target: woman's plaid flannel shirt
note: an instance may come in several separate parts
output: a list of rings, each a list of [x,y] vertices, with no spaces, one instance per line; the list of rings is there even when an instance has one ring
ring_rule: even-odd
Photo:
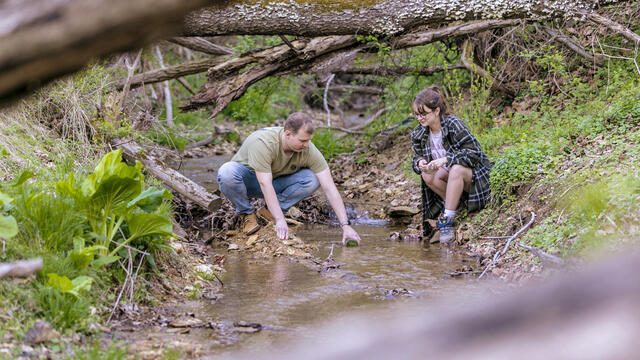
[[[483,153],[479,143],[470,132],[465,123],[457,117],[450,115],[445,115],[441,120],[443,146],[447,153],[447,166],[450,170],[453,165],[458,164],[472,169],[473,173],[471,187],[469,193],[464,193],[459,207],[466,203],[469,212],[482,209],[489,200],[490,195],[489,180],[489,171],[493,165]],[[429,138],[430,130],[419,125],[411,133],[412,148],[414,152],[412,162],[414,172],[422,174],[418,167],[418,163],[422,158],[428,162],[433,161],[432,157]],[[444,201],[428,187],[425,183],[421,180],[423,211],[423,233],[428,236],[431,231],[425,224],[426,219],[436,219],[444,208]]]

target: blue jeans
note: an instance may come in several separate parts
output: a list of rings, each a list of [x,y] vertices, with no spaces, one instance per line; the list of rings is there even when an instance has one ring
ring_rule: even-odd
[[[237,214],[249,214],[254,212],[254,208],[248,198],[262,198],[264,197],[255,173],[251,171],[245,166],[237,162],[231,161],[224,164],[219,168],[217,178],[220,190],[224,195],[234,206]],[[294,173],[274,178],[272,183],[278,199],[281,208],[284,212],[297,203],[312,194],[319,187],[319,181],[313,172],[309,168],[304,168]]]

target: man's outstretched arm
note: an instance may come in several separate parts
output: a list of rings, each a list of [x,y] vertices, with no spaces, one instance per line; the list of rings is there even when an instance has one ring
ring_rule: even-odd
[[[341,223],[348,219],[345,207],[342,199],[338,191],[334,182],[329,168],[326,169],[316,174],[320,184],[328,199],[338,219]],[[345,225],[342,227],[343,231],[343,237],[342,242],[345,243],[346,239],[353,239],[360,243],[360,238],[357,232],[349,225]]]
[[[279,239],[283,240],[288,238],[288,226],[276,195],[276,193],[273,187],[272,178],[273,180],[272,173],[256,172],[255,173],[263,194],[268,209],[274,217],[276,221],[276,232]]]

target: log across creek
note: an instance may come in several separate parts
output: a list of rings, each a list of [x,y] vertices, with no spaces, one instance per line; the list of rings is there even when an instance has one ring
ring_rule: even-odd
[[[156,177],[172,190],[178,193],[186,199],[196,204],[209,211],[217,210],[222,205],[222,199],[218,195],[210,193],[203,187],[199,185],[165,164],[160,160],[150,155],[141,147],[137,144],[131,141],[123,141],[113,144],[121,148],[124,156],[127,160],[132,161],[138,160],[142,163],[146,171]]]

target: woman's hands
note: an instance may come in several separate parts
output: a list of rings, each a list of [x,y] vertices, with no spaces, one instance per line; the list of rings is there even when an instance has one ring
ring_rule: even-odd
[[[419,161],[418,165],[419,169],[423,172],[430,171],[435,171],[447,164],[447,159],[448,158],[444,157],[442,158],[436,159],[428,163],[427,162],[427,161],[423,159]]]

